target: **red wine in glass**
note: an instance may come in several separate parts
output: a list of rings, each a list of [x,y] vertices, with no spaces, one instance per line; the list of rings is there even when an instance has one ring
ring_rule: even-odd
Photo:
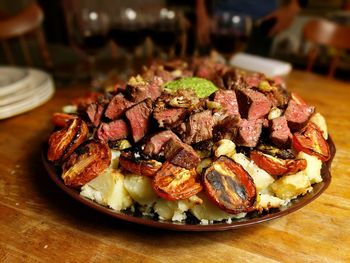
[[[146,29],[141,27],[116,26],[111,29],[109,34],[110,36],[116,44],[127,50],[128,52],[132,52],[139,46],[144,42],[147,35]]]
[[[91,35],[83,37],[81,44],[80,42],[80,47],[88,53],[91,54],[95,54],[99,52],[102,48],[106,46],[108,40],[106,35],[104,34],[93,34],[95,35]]]
[[[150,36],[152,40],[158,47],[164,51],[169,51],[176,42],[179,31],[176,27],[169,27],[155,26],[151,29]]]
[[[237,43],[242,42],[244,42],[247,38],[247,36],[233,32],[223,32],[218,31],[210,33],[210,37],[211,41],[213,45],[216,50],[224,55],[230,56],[229,55],[233,53],[234,53],[237,47]]]

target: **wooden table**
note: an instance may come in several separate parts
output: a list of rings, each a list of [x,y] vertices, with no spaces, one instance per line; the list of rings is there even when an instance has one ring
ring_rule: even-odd
[[[332,166],[333,181],[327,191],[313,202],[302,209],[279,219],[242,229],[220,232],[209,232],[191,233],[164,231],[142,227],[121,221],[102,215],[83,206],[64,194],[49,178],[44,169],[40,156],[41,146],[52,129],[50,119],[53,112],[57,111],[72,98],[81,94],[83,87],[58,87],[54,98],[44,105],[30,112],[0,122],[0,262],[232,262],[350,262],[350,87],[349,83],[340,82],[303,72],[293,72],[287,79],[289,89],[296,91],[309,103],[315,106],[327,118],[329,129],[337,147],[337,153]]]

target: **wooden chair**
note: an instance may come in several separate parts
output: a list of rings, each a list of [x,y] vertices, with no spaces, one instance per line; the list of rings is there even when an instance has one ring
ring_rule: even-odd
[[[32,34],[35,36],[43,60],[46,67],[51,69],[53,65],[46,43],[44,35],[41,26],[44,19],[44,14],[42,10],[38,5],[34,3],[24,9],[19,13],[15,15],[4,20],[0,21],[0,39],[5,55],[6,59],[9,64],[15,64],[15,60],[11,49],[9,43],[10,40],[15,39],[19,40],[19,45],[23,54],[24,59],[25,63],[29,66],[33,66],[32,60],[28,46],[25,36]]]
[[[308,57],[307,71],[311,71],[319,52],[318,46],[322,45],[335,48],[336,50],[335,54],[331,60],[328,73],[328,77],[332,78],[338,65],[341,53],[340,50],[345,49],[350,49],[350,27],[339,25],[333,22],[327,20],[321,19],[313,20],[307,22],[303,29],[303,35],[304,39],[312,43],[313,45],[309,52]]]

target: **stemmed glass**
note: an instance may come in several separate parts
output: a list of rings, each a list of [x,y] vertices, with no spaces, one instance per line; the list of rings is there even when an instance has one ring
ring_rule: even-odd
[[[89,68],[89,74],[91,79],[91,83],[92,89],[97,89],[101,88],[99,82],[98,75],[96,71],[96,56],[101,49],[105,47],[108,41],[109,23],[109,18],[107,14],[103,11],[98,9],[93,5],[89,5],[88,2],[84,4],[84,6],[71,11],[70,16],[68,20],[71,38],[73,41],[73,45],[75,45],[78,49],[83,51],[86,55]]]
[[[213,46],[218,52],[222,54],[227,62],[234,53],[238,51],[247,40],[251,31],[252,21],[250,17],[242,14],[233,13],[229,12],[219,12],[214,15],[212,20],[210,36],[211,41]]]
[[[180,13],[170,9],[165,8],[161,8],[157,13],[155,17],[155,20],[152,25],[150,31],[150,36],[153,42],[157,47],[162,58],[165,59],[169,58],[171,56],[171,52],[178,39],[178,37],[181,31],[180,18]]]
[[[117,15],[113,16],[112,20],[111,29],[109,35],[114,42],[119,46],[125,50],[125,55],[126,61],[124,74],[126,78],[131,74],[133,70],[133,66],[132,64],[135,51],[137,47],[144,43],[147,35],[147,27],[144,16],[139,10],[129,7],[127,8],[122,8]]]

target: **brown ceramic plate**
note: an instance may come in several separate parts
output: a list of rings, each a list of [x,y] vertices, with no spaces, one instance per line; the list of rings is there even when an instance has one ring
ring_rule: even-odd
[[[331,182],[331,176],[330,171],[331,167],[331,163],[336,151],[335,146],[331,138],[329,138],[328,142],[330,146],[331,154],[330,160],[324,164],[321,172],[323,181],[317,184],[313,185],[313,190],[307,194],[292,201],[288,206],[281,209],[277,209],[268,213],[262,214],[253,213],[249,214],[244,218],[238,220],[234,220],[230,223],[223,223],[223,222],[206,225],[185,223],[180,223],[155,220],[149,217],[141,216],[114,211],[97,203],[80,196],[77,190],[65,186],[54,166],[46,160],[46,148],[45,146],[42,152],[42,158],[46,169],[50,177],[54,182],[57,185],[66,193],[81,203],[93,209],[113,217],[119,219],[146,226],[172,230],[185,231],[215,231],[233,229],[249,226],[284,216],[297,210],[303,207],[314,200],[323,192],[324,192]]]

